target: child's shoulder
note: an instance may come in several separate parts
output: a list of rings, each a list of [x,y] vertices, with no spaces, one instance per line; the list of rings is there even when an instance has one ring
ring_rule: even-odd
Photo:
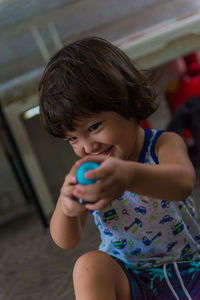
[[[147,139],[151,140],[154,145],[155,145],[156,149],[158,149],[169,145],[170,146],[175,147],[173,146],[182,147],[186,147],[185,141],[183,139],[180,135],[174,132],[167,131],[163,130],[155,129],[145,129]]]
[[[162,152],[162,157],[166,156],[167,157],[171,155],[174,156],[186,155],[187,157],[187,147],[185,142],[182,137],[178,134],[174,132],[164,131],[159,137],[156,144],[155,149],[156,152],[158,156],[160,156]]]
[[[164,131],[160,135],[157,141],[157,146],[161,146],[167,144],[168,144],[177,145],[175,144],[185,145],[185,142],[182,137],[178,134],[174,132]]]

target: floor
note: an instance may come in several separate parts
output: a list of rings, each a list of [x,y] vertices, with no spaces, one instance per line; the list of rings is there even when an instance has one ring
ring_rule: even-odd
[[[1,255],[0,260],[1,269],[0,276],[0,300],[74,300],[72,280],[72,270],[75,260],[83,253],[89,250],[96,249],[98,242],[98,235],[96,235],[96,229],[89,218],[84,238],[76,249],[68,251],[62,250],[55,245],[52,241],[48,230],[44,230],[36,213],[31,213],[0,228],[0,251]]]

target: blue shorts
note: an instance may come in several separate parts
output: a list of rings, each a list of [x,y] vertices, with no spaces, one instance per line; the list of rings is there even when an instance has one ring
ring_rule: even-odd
[[[166,300],[200,300],[200,261],[195,261],[188,263],[178,263],[166,264],[162,266],[153,268],[145,269],[136,269],[125,263],[117,258],[112,256],[112,257],[122,268],[126,274],[130,283],[132,294],[132,300],[155,300],[159,299]]]

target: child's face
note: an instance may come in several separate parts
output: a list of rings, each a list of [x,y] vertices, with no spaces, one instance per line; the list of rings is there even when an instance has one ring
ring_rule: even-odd
[[[70,144],[75,152],[79,157],[83,157],[86,155],[104,155],[113,156],[125,160],[137,160],[141,151],[144,140],[144,131],[137,123],[133,118],[128,119],[128,120],[119,114],[111,111],[106,111],[95,114],[90,117],[84,118],[80,121],[78,123],[74,131],[67,131],[66,135],[66,139]]]

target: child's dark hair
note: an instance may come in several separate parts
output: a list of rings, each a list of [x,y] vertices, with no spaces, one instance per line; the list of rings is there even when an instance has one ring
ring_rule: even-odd
[[[127,118],[134,117],[138,122],[145,119],[155,111],[158,106],[155,100],[157,95],[153,86],[150,84],[148,79],[143,72],[138,71],[129,57],[124,52],[114,45],[104,39],[97,37],[90,37],[79,40],[64,47],[53,56],[47,65],[40,81],[39,87],[40,109],[42,123],[49,132],[56,137],[65,138],[66,130],[74,130],[77,120],[81,117],[96,113],[103,111],[113,111],[118,113]]]

